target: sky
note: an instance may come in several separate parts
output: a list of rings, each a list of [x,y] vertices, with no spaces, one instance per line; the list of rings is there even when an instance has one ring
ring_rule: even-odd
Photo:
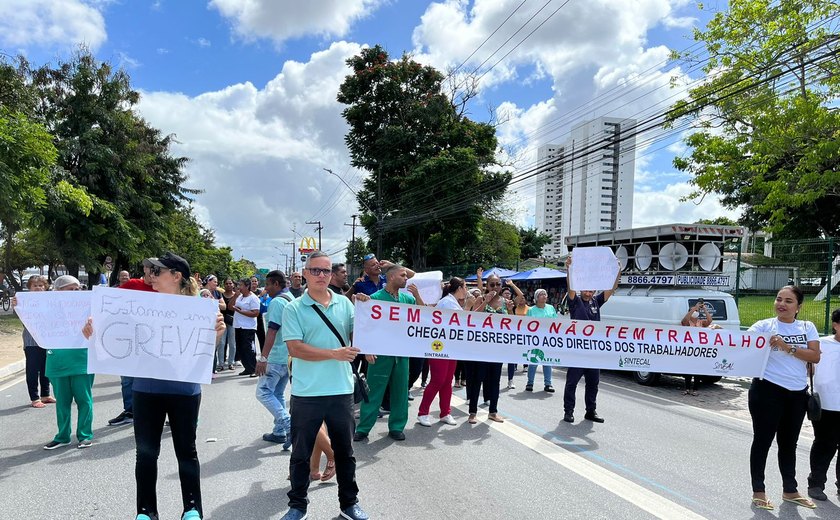
[[[178,138],[172,153],[189,158],[187,186],[204,190],[192,203],[200,220],[215,230],[218,244],[232,246],[234,258],[246,257],[267,268],[284,267],[293,247],[286,242],[316,235],[312,221],[322,222],[322,248],[341,257],[351,232],[351,215],[359,211],[352,190],[358,190],[366,173],[352,168],[344,140],[347,129],[335,94],[348,71],[345,60],[367,46],[382,45],[394,59],[409,52],[415,60],[445,70],[478,71],[479,91],[468,107],[469,118],[495,121],[501,150],[499,160],[516,174],[534,165],[538,145],[562,141],[574,123],[602,115],[643,119],[672,105],[701,74],[697,70],[668,59],[670,50],[692,49],[692,28],[702,27],[725,2],[705,2],[705,11],[690,0],[312,0],[305,2],[285,0],[0,0],[0,53],[25,55],[35,65],[59,62],[83,44],[99,58],[125,68],[142,97],[136,111],[152,125]],[[717,198],[708,196],[698,204],[680,200],[691,191],[689,177],[671,166],[674,156],[687,153],[680,141],[688,129],[669,135],[646,134],[639,138],[636,161],[633,227],[738,215],[722,207]],[[534,225],[534,182],[522,181],[513,185],[504,202],[517,225]]]

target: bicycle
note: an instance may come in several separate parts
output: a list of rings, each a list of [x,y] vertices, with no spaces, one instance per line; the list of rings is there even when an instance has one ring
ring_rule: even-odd
[[[0,307],[2,307],[3,311],[8,311],[11,306],[11,298],[7,291],[3,290],[0,290],[3,293],[0,296]]]

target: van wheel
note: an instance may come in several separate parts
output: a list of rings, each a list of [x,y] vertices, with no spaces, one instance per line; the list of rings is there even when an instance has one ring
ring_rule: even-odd
[[[648,372],[633,372],[633,377],[636,382],[642,385],[648,386],[652,386],[657,384],[660,377],[660,373]]]
[[[713,384],[718,382],[723,378],[720,376],[700,376],[701,383],[702,382],[708,384]]]

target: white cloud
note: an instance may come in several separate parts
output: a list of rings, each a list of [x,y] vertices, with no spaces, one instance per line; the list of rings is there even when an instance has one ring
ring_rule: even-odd
[[[635,191],[634,200],[633,227],[640,227],[671,223],[693,223],[700,219],[713,219],[717,217],[724,216],[736,219],[740,216],[740,211],[735,211],[724,208],[716,196],[707,196],[698,202],[680,200],[693,191],[693,187],[685,181],[667,185],[662,191]]]
[[[202,47],[211,47],[211,43],[208,39],[201,37],[196,40],[197,44]]]
[[[323,171],[324,166],[340,173],[345,172],[349,161],[343,139],[347,126],[340,114],[343,107],[336,100],[337,90],[348,71],[344,60],[361,51],[361,45],[337,41],[325,50],[312,54],[308,62],[286,61],[278,75],[261,89],[248,82],[192,97],[172,92],[144,92],[139,105],[139,112],[156,127],[177,134],[175,153],[191,158],[186,170],[190,176],[189,186],[206,190],[197,198],[196,209],[202,220],[215,229],[219,243],[233,246],[236,258],[242,255],[266,266],[278,263],[276,246],[287,255],[292,247],[282,244],[292,238],[292,227],[296,222],[298,232],[310,229],[303,222],[314,218],[322,220],[325,249],[334,250],[343,247],[347,229],[343,225],[356,208],[353,198],[339,180]],[[355,186],[350,174],[343,177]]]
[[[143,65],[138,60],[132,57],[126,53],[121,51],[117,53],[117,58],[118,64],[121,68],[130,69],[135,69]]]
[[[53,48],[72,46],[82,43],[94,50],[98,49],[107,39],[105,21],[100,9],[105,3],[98,1],[66,0],[2,0],[0,4],[0,42],[3,46]]]
[[[211,0],[209,4],[232,22],[235,32],[244,39],[269,38],[279,43],[288,39],[313,34],[327,36],[345,36],[354,22],[367,16],[378,8],[385,0],[325,0],[309,2],[280,2],[273,0]]]

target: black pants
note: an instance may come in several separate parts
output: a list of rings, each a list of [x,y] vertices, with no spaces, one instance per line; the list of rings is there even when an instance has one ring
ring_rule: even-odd
[[[778,450],[778,463],[783,482],[783,493],[797,493],[796,468],[796,445],[807,408],[807,397],[806,390],[792,391],[770,382],[755,378],[748,392],[748,404],[753,426],[753,440],[750,453],[750,468],[753,492],[765,492],[765,470],[768,453],[775,437]]]
[[[26,377],[26,382],[31,402],[35,401],[42,397],[46,397],[50,396],[50,383],[45,374],[46,355],[46,350],[38,346],[25,346],[24,350],[26,361],[25,369]],[[40,384],[40,394],[39,391],[39,382]]]
[[[573,413],[575,408],[577,386],[581,378],[585,377],[585,408],[587,413],[591,413],[596,411],[597,406],[596,402],[600,377],[600,369],[570,367],[567,370],[564,392],[564,412],[569,413]]]
[[[840,412],[823,409],[821,415],[821,420],[813,422],[814,432],[814,439],[810,454],[810,474],[808,478],[808,488],[816,487],[824,490],[827,479],[827,473],[832,460],[840,447]],[[840,490],[840,464],[835,464],[835,473],[836,479],[835,484]]]
[[[685,385],[685,390],[696,390],[699,377],[694,375],[688,374],[684,375]]]
[[[508,380],[512,380],[514,376],[517,366],[517,364],[508,363],[507,368],[507,370]]]
[[[484,400],[490,402],[489,407],[489,413],[497,413],[498,409],[499,392],[502,367],[502,363],[494,363],[469,361],[464,363],[467,383],[467,394],[469,402],[469,413],[473,414],[477,413],[479,395],[483,393]]]
[[[184,512],[195,508],[203,518],[200,482],[200,467],[196,449],[196,431],[201,395],[190,395],[158,394],[134,391],[133,397],[134,421],[133,425],[136,444],[136,460],[135,473],[137,492],[137,513],[149,515],[153,520],[158,518],[156,487],[161,440],[165,420],[168,416],[174,448],[178,464],[182,498]]]
[[[409,373],[408,388],[411,389],[423,372],[428,373],[428,360],[424,358],[409,358]],[[424,377],[423,382],[427,379]]]
[[[455,382],[464,381],[466,380],[464,365],[466,363],[462,361],[457,361],[456,368],[454,378]]]
[[[358,488],[355,478],[356,461],[353,455],[352,439],[355,428],[355,422],[353,416],[353,394],[332,396],[312,397],[291,396],[291,423],[292,451],[290,459],[290,470],[291,488],[288,494],[290,508],[306,511],[308,503],[307,493],[310,482],[310,459],[321,424],[326,423],[334,455],[340,510],[346,509],[357,503]]]
[[[245,374],[251,374],[255,373],[256,365],[256,355],[253,349],[255,345],[256,330],[249,329],[235,328],[235,335],[236,352],[240,357]]]
[[[265,314],[259,314],[257,318],[257,323],[256,336],[258,344],[258,348],[261,353],[264,346],[266,334],[263,316]]]

